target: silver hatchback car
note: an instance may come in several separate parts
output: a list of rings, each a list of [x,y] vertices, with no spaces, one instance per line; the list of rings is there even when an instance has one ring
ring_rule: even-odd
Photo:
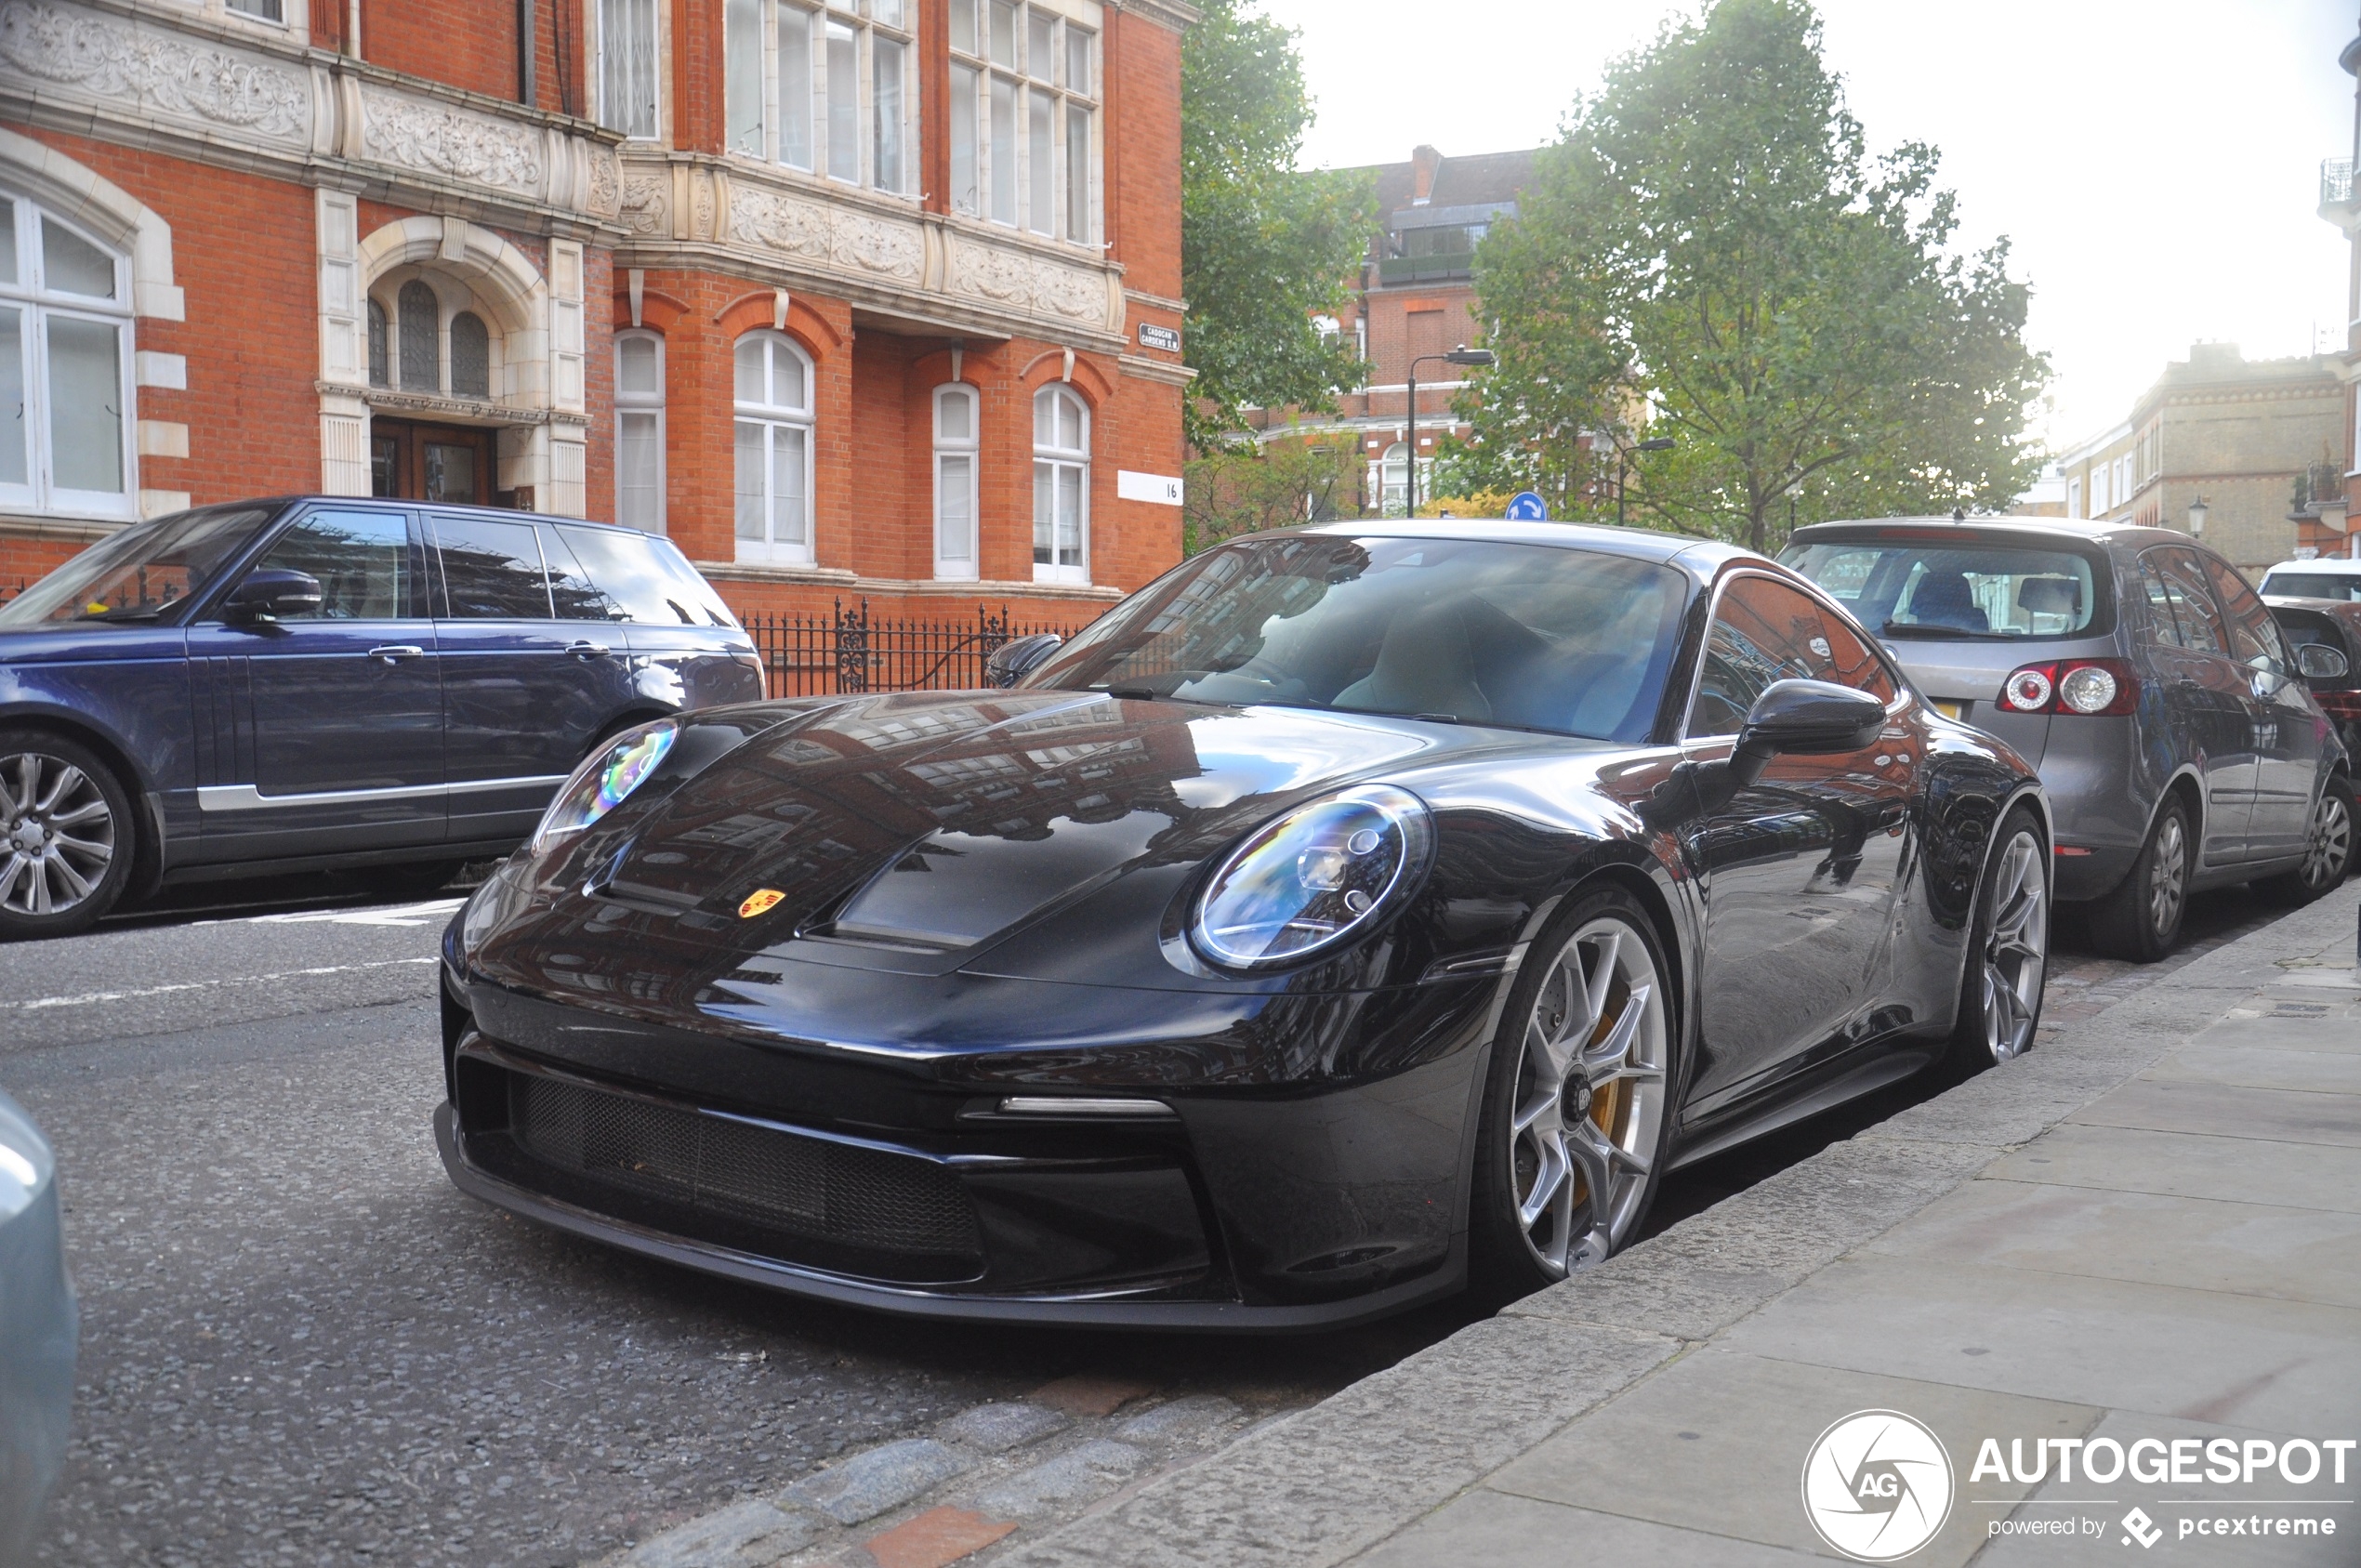
[[[2354,845],[2354,798],[2349,762],[2334,725],[2312,699],[2295,654],[2252,589],[2228,563],[2184,534],[2155,529],[2032,520],[1901,519],[1820,524],[1799,530],[1781,559],[1837,598],[1882,639],[1933,705],[2001,739],[2037,765],[2055,812],[2055,898],[2089,902],[2092,933],[2111,953],[2150,963],[2172,951],[2191,890],[2244,881],[2288,903],[2310,902],[2343,881]]]

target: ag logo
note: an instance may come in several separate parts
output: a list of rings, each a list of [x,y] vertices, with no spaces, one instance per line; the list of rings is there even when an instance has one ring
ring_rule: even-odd
[[[1851,1415],[1827,1428],[1812,1446],[1802,1473],[1802,1498],[1807,1514],[1821,1538],[1840,1554],[1861,1561],[1886,1562],[1907,1557],[1932,1540],[1946,1520],[1954,1499],[1954,1475],[1947,1454],[1935,1435],[1920,1422],[1895,1411],[1872,1410]]]
[[[738,913],[742,918],[752,918],[766,913],[783,901],[785,896],[781,890],[771,889],[760,889],[751,895],[740,905]]]

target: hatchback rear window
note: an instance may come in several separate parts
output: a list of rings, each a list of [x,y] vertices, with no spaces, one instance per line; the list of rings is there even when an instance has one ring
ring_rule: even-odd
[[[2262,591],[2272,596],[2319,599],[2348,601],[2361,600],[2361,574],[2274,571],[2266,573]]]
[[[1925,540],[1892,538],[1796,544],[1782,556],[1783,562],[1814,580],[1874,632],[1893,639],[2049,639],[2095,635],[2113,621],[2106,610],[2112,589],[2102,564],[2078,552],[1935,538]]]

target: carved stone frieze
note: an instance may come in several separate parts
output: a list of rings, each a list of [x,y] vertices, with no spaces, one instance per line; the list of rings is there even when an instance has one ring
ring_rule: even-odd
[[[127,20],[67,10],[33,0],[7,0],[0,4],[0,62],[35,79],[150,111],[178,115],[253,135],[301,143],[310,135],[311,107],[307,73],[262,59],[212,47],[158,29],[142,29]]]
[[[618,213],[622,195],[620,164],[616,154],[609,149],[596,149],[589,155],[590,181],[589,207],[591,211],[602,216],[612,216]]]
[[[1034,294],[1036,309],[1079,323],[1105,326],[1109,311],[1107,284],[1103,276],[1035,257],[1033,264]]]
[[[398,165],[528,194],[539,194],[544,182],[541,138],[533,129],[375,87],[365,87],[361,91],[365,146],[370,155]]]
[[[629,175],[623,181],[619,210],[624,224],[632,233],[641,236],[653,236],[667,233],[669,229],[668,207],[669,179],[663,173]]]
[[[856,214],[840,212],[835,215],[833,254],[837,263],[908,283],[919,282],[924,270],[925,245],[922,235],[916,224],[897,224]]]
[[[830,214],[818,204],[732,184],[731,222],[732,233],[788,255],[813,260],[827,260],[832,255]]]
[[[951,245],[947,282],[951,292],[980,297],[1005,308],[1029,310],[1032,301],[1033,284],[1028,258],[1021,254],[955,238]]]

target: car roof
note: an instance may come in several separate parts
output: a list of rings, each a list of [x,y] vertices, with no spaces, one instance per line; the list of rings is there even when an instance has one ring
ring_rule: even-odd
[[[2290,560],[2275,563],[2265,572],[2288,571],[2300,573],[2350,575],[2361,575],[2361,560],[2339,557],[2302,560]]]
[[[282,511],[297,506],[317,504],[350,506],[357,503],[389,504],[407,507],[432,507],[435,510],[508,520],[535,520],[647,538],[657,536],[625,525],[596,520],[473,504],[426,502],[405,498],[328,495],[321,494],[300,494],[266,497],[253,497],[208,504],[190,510],[211,510],[219,507],[246,506],[269,507]]]
[[[1792,541],[1809,544],[1819,538],[1844,539],[1892,528],[1971,529],[1980,535],[2014,535],[2025,543],[2114,544],[2133,551],[2162,544],[2203,544],[2178,531],[2132,524],[2067,519],[1939,515],[1835,520],[1806,525],[1796,531]]]
[[[2261,596],[2266,607],[2274,610],[2284,608],[2336,614],[2341,618],[2350,619],[2361,614],[2361,604],[2348,600],[2336,600],[2273,593]]]
[[[1740,559],[1775,567],[1776,563],[1749,550],[1720,541],[1640,529],[1576,524],[1455,518],[1433,520],[1364,520],[1337,521],[1246,536],[1281,539],[1308,534],[1341,536],[1489,542],[1592,551],[1646,560],[1681,569],[1701,582],[1710,582],[1724,565]]]

